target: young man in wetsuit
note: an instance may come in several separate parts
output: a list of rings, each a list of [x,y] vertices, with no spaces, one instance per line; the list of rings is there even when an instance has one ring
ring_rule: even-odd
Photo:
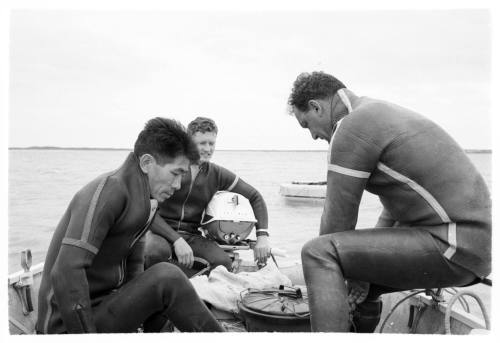
[[[147,268],[161,261],[169,261],[172,257],[172,250],[180,264],[189,268],[193,265],[194,256],[203,258],[209,262],[212,268],[222,265],[231,270],[232,259],[214,241],[203,237],[198,230],[203,216],[204,211],[214,194],[218,191],[231,191],[242,195],[249,200],[257,220],[256,227],[256,244],[254,248],[254,255],[256,260],[261,263],[265,263],[270,254],[270,246],[268,240],[268,219],[267,208],[263,198],[257,190],[230,171],[210,161],[214,152],[218,130],[216,124],[211,118],[198,117],[188,124],[188,132],[198,148],[200,155],[200,163],[192,164],[182,181],[180,190],[160,205],[159,214],[164,218],[167,225],[153,225],[146,237],[146,249],[145,267]]]
[[[100,176],[82,188],[74,197],[54,233],[46,258],[39,294],[37,332],[47,334],[72,333],[117,333],[134,332],[143,325],[145,331],[159,331],[169,319],[180,331],[224,331],[197,295],[189,280],[177,266],[166,263],[159,263],[144,272],[144,234],[152,222],[164,221],[156,213],[158,202],[163,202],[179,189],[182,176],[187,173],[190,163],[196,162],[199,157],[196,147],[180,123],[164,118],[154,118],[148,122],[136,140],[134,148],[122,166],[114,171]]]
[[[489,191],[483,179],[462,149],[442,128],[421,115],[392,103],[356,95],[333,76],[322,72],[300,74],[294,83],[289,100],[290,109],[302,127],[309,130],[313,139],[319,138],[330,142],[328,157],[327,192],[320,228],[320,236],[306,243],[302,250],[303,269],[308,289],[312,331],[339,332],[350,330],[349,313],[358,303],[358,318],[371,316],[377,319],[364,324],[363,331],[374,331],[380,317],[381,303],[377,300],[380,294],[417,288],[439,288],[470,285],[491,273],[491,201]],[[379,196],[384,209],[374,229],[355,230],[360,200],[365,189]]]

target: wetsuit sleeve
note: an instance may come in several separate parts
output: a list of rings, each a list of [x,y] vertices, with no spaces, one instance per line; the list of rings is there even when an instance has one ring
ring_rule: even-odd
[[[257,220],[256,227],[256,236],[264,235],[268,235],[267,228],[268,230],[268,213],[266,204],[261,194],[253,187],[241,179],[239,179],[231,191],[242,195],[248,199],[252,207],[255,216]]]
[[[127,259],[127,264],[126,277],[125,282],[128,282],[140,274],[144,271],[144,261],[145,239],[145,234],[135,244],[130,254]]]
[[[70,205],[70,217],[66,233],[50,275],[54,290],[54,294],[66,329],[70,333],[95,332],[96,328],[92,315],[88,282],[86,275],[86,270],[92,263],[110,229],[123,212],[126,202],[126,198],[119,187],[115,187],[104,177],[97,187],[87,187],[75,195]]]
[[[366,139],[366,137],[359,137],[351,131],[347,129],[343,125],[338,130],[330,147],[331,151],[329,158],[327,180],[327,193],[321,220],[320,235],[328,234],[355,229],[360,202],[369,177],[376,166],[381,152],[381,149]]]
[[[215,170],[217,181],[217,191],[227,191],[234,192],[234,188],[240,179],[237,175],[225,168],[215,164],[211,164]]]
[[[178,232],[173,229],[160,215],[156,215],[151,224],[150,229],[152,232],[165,238],[168,242],[172,243],[174,242],[181,237]]]

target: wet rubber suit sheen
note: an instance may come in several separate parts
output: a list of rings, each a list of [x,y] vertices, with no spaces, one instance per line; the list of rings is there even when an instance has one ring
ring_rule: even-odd
[[[134,332],[143,324],[146,331],[159,331],[168,318],[182,331],[222,331],[220,326],[197,295],[186,276],[176,266],[166,263],[159,264],[147,271],[143,272],[144,234],[153,218],[158,219],[155,215],[157,202],[151,199],[147,176],[140,170],[138,157],[131,153],[123,165],[115,171],[99,177],[82,188],[74,197],[55,231],[46,258],[39,295],[39,314],[36,328],[39,333]]]
[[[491,270],[491,202],[488,189],[483,179],[464,152],[446,132],[425,117],[396,105],[361,97],[360,103],[338,124],[331,141],[328,159],[327,196],[321,221],[320,236],[307,243],[302,249],[302,261],[310,298],[313,325],[319,330],[328,331],[329,312],[324,304],[335,298],[330,271],[338,264],[345,278],[370,282],[370,299],[391,291],[418,288],[433,288],[465,285],[487,276]],[[386,223],[385,228],[355,230],[361,197],[364,189],[379,196],[384,209],[379,222]]]
[[[146,238],[146,268],[158,262],[168,260],[172,255],[171,244],[182,236],[193,250],[194,256],[204,258],[214,267],[218,265],[224,265],[229,271],[231,267],[231,261],[228,255],[213,241],[202,237],[198,230],[206,207],[217,191],[231,191],[242,195],[248,199],[252,207],[257,220],[256,227],[256,236],[267,234],[268,220],[267,208],[263,198],[257,190],[230,171],[216,164],[209,162],[200,163],[199,171],[193,181],[191,170],[182,180],[181,188],[170,198],[160,204],[159,213],[169,225],[168,229],[154,224]]]

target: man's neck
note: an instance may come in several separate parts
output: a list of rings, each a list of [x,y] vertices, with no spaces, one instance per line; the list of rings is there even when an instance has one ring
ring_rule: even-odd
[[[331,107],[330,116],[333,129],[334,128],[335,128],[337,122],[343,118],[344,116],[348,114],[348,111],[346,107],[338,94],[336,94],[332,97],[331,102]]]

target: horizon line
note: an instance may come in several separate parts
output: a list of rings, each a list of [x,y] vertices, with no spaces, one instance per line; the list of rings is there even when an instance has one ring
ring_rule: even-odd
[[[72,150],[95,151],[131,151],[134,149],[128,148],[122,148],[100,147],[70,147],[48,146],[31,146],[27,147],[9,147],[8,150]],[[302,152],[321,152],[328,151],[328,149],[216,149],[219,151],[255,151],[268,152],[279,151]],[[462,149],[468,153],[492,153],[492,149],[481,149]]]

